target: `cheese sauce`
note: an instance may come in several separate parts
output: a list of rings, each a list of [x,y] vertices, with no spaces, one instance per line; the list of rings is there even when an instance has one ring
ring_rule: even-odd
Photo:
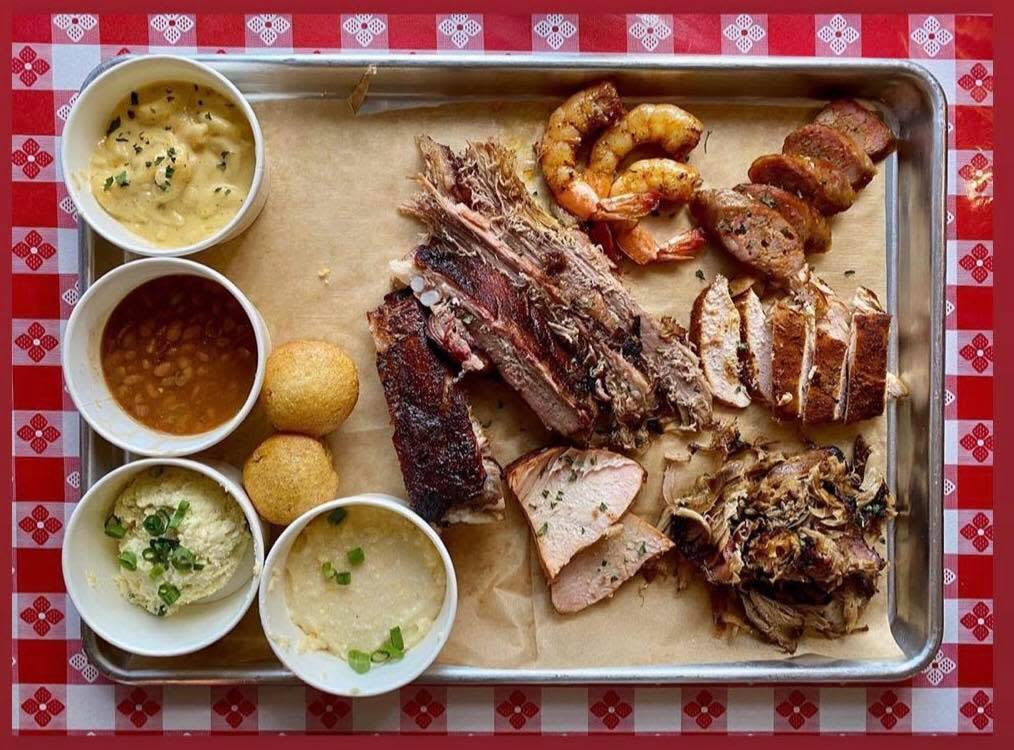
[[[97,145],[90,164],[89,182],[93,194],[102,207],[123,225],[150,242],[161,247],[181,247],[201,241],[226,225],[237,213],[252,186],[255,163],[253,132],[241,109],[225,97],[207,87],[189,82],[159,82],[129,93],[113,111],[105,136]]]

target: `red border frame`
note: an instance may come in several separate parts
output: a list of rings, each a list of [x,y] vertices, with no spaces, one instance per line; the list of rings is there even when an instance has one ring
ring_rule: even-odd
[[[157,0],[144,4],[143,10],[246,12],[269,10],[336,13],[342,10],[384,10],[392,12],[488,10],[488,3],[462,1],[450,3],[399,2],[326,3],[298,0],[282,3],[259,0],[216,0],[169,2]],[[1011,707],[1010,675],[1005,669],[995,670],[994,704],[998,709],[992,735],[979,737],[863,736],[865,746],[898,748],[918,744],[955,741],[982,746],[1000,746],[1014,736],[1005,708]],[[852,0],[847,10],[858,12],[994,12],[994,37],[1002,40],[1002,29],[1011,32],[1006,5],[959,0],[922,0],[916,8],[899,0]],[[1010,413],[1012,395],[1000,387],[1000,370],[1008,372],[1014,356],[1001,342],[1008,339],[1004,326],[994,327],[998,358],[994,366],[996,453],[996,488],[1014,486],[1014,465],[999,458],[1010,455],[1007,422],[997,415]],[[704,2],[697,0],[678,4],[681,13],[699,8],[708,12],[739,11],[819,12],[825,9],[841,10],[844,3],[812,3],[789,0],[774,2],[751,0]],[[593,12],[674,10],[674,5],[653,0],[627,3],[560,0],[537,7],[508,1],[498,3],[497,11],[526,13],[545,9]],[[1011,665],[1009,635],[1014,607],[1014,576],[999,576],[995,584],[994,601],[999,623],[996,633],[995,660],[1001,666]],[[30,9],[36,13],[67,10],[69,6],[96,12],[142,11],[137,2],[114,0],[74,3],[34,0]],[[409,741],[413,747],[445,747],[469,741],[461,736],[399,738],[357,736],[348,743],[395,747]],[[1012,82],[998,75],[995,110],[997,141],[1014,141],[1003,125],[1013,122],[1008,117]],[[4,326],[0,339],[5,364],[0,375],[0,402],[11,410],[11,329]],[[560,746],[574,744],[575,738],[545,737],[483,737],[486,743]],[[5,255],[3,272],[0,276],[0,319],[9,320],[11,297],[11,255]],[[89,741],[80,737],[29,737],[17,736],[19,744],[48,747]],[[1007,539],[1013,539],[1010,508],[995,502],[995,524]],[[1001,295],[994,309],[997,320],[1014,321],[1014,295]],[[676,741],[697,746],[727,745],[730,736],[682,736]],[[250,741],[251,737],[227,738],[219,737],[191,738],[198,747],[216,747]],[[11,227],[10,184],[3,180],[0,198],[3,225],[8,232]],[[1011,212],[999,211],[995,213],[994,237],[1011,237]],[[759,747],[781,747],[785,743],[782,737],[732,738]],[[9,430],[4,429],[0,438],[0,452],[7,468],[13,468]],[[852,739],[819,735],[806,737],[804,741],[815,747],[846,742]],[[616,747],[615,738],[580,737],[581,747]],[[641,745],[673,745],[673,738],[636,737],[623,740]],[[997,67],[1006,70],[1011,53],[1008,45],[997,45],[994,61]],[[5,92],[0,113],[6,135],[10,133],[10,89]],[[1004,278],[1014,261],[1007,252],[996,254],[997,274]],[[4,579],[3,616],[10,622],[11,580]],[[999,571],[1011,557],[1002,544],[994,555],[994,565]],[[994,148],[995,168],[1011,161],[1004,148]],[[10,10],[7,23],[0,28],[0,40],[11,41]],[[334,738],[300,738],[300,742],[334,745]],[[994,189],[994,200],[1002,201],[1007,194],[1002,180]],[[254,742],[279,745],[277,739],[259,735]],[[4,503],[3,517],[10,529],[10,503]],[[177,738],[146,738],[146,742],[170,742]],[[4,673],[10,681],[10,661],[3,660]],[[4,691],[3,705],[9,709],[10,691]],[[1013,167],[1005,166],[999,170],[1005,174]],[[4,560],[10,562],[10,550]]]

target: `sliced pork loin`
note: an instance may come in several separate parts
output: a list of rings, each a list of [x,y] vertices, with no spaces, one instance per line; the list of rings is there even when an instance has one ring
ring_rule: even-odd
[[[697,348],[703,371],[715,399],[734,407],[744,408],[750,404],[750,398],[746,388],[740,380],[739,352],[740,336],[740,314],[730,295],[728,281],[724,276],[718,275],[712,283],[700,292],[693,304],[691,315],[690,338]]]
[[[889,335],[892,316],[884,311],[875,293],[864,287],[859,287],[852,301],[853,309],[847,355],[847,397],[844,415],[845,423],[852,423],[881,415],[885,406],[887,378]]]
[[[751,197],[731,189],[702,189],[695,191],[688,206],[700,226],[705,229],[716,243],[739,261],[781,284],[787,284],[806,267],[802,241],[794,228],[778,211]]]
[[[791,420],[799,418],[803,412],[809,375],[813,362],[815,331],[815,317],[812,303],[801,295],[779,299],[773,306],[770,315],[772,346],[772,410],[779,419]]]
[[[845,175],[854,190],[859,190],[870,182],[876,173],[876,168],[868,155],[851,137],[829,126],[817,123],[813,123],[793,130],[785,139],[783,145],[783,153],[806,156],[826,161]]]
[[[376,363],[394,430],[393,440],[412,507],[426,521],[433,523],[481,522],[501,518],[504,506],[500,467],[491,456],[482,430],[470,413],[462,387],[448,365],[436,352],[428,339],[422,308],[409,289],[386,295],[382,305],[367,315],[377,352]]]
[[[849,343],[851,315],[849,307],[821,282],[814,280],[816,324],[813,364],[803,412],[803,422],[810,424],[819,424],[840,421],[844,413],[845,397],[846,357]]]
[[[738,185],[734,189],[757,200],[782,215],[795,231],[803,243],[806,252],[825,252],[831,248],[831,231],[829,221],[810,204],[794,194],[774,186],[761,183],[743,183]]]
[[[828,216],[844,211],[852,205],[855,199],[855,193],[846,176],[826,160],[803,155],[771,154],[756,158],[747,172],[752,182],[770,184],[795,194],[812,203],[819,212]]]
[[[896,147],[895,135],[877,114],[853,99],[840,99],[831,102],[816,115],[813,122],[834,128],[848,136],[875,162],[882,160]]]
[[[562,614],[574,613],[613,595],[618,588],[635,575],[644,564],[670,549],[674,544],[666,535],[633,513],[629,513],[622,518],[621,522],[609,528],[602,539],[581,551],[562,569],[551,587],[551,597],[554,608]]]
[[[555,581],[563,568],[577,553],[595,543],[617,522],[633,501],[646,477],[644,469],[636,462],[619,454],[601,449],[580,450],[572,448],[557,447],[539,450],[522,456],[506,468],[505,475],[508,487],[519,503],[532,529],[541,565],[549,583]]]
[[[751,287],[734,299],[740,316],[740,332],[739,355],[741,379],[752,398],[768,403],[772,403],[772,347],[770,325],[759,297]]]

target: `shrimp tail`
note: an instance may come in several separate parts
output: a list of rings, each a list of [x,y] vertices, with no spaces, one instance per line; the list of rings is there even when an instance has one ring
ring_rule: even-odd
[[[611,221],[637,219],[649,214],[657,208],[660,202],[660,196],[654,191],[639,193],[631,193],[600,199],[593,219],[605,221]]]
[[[682,261],[694,258],[707,243],[707,234],[702,228],[695,227],[671,239],[658,249],[658,260],[664,260]]]

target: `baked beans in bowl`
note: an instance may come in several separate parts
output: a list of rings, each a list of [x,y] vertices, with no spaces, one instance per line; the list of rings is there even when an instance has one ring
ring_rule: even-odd
[[[62,365],[69,393],[85,421],[105,439],[125,450],[142,455],[179,456],[209,448],[229,435],[254,407],[263,381],[265,364],[270,348],[268,331],[258,311],[233,283],[212,269],[187,259],[155,258],[130,262],[105,274],[84,293],[67,323]]]

